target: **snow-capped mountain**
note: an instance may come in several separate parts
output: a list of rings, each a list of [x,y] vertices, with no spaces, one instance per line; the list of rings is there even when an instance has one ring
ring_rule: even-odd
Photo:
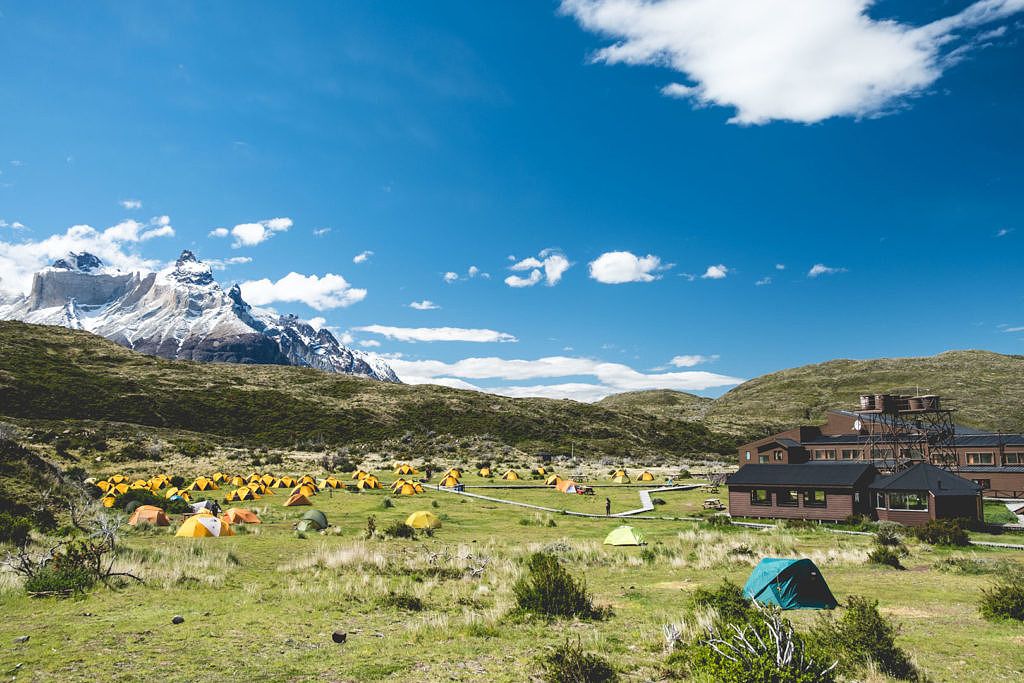
[[[186,249],[174,265],[155,273],[125,273],[106,266],[99,258],[89,253],[70,254],[35,274],[29,295],[5,299],[0,295],[0,319],[14,319],[31,323],[57,325],[93,332],[137,351],[166,358],[216,362],[294,365],[394,382],[400,381],[392,369],[382,361],[342,345],[327,329],[318,330],[293,315],[282,315],[252,307],[244,301],[237,284],[226,293],[216,281],[210,268]]]

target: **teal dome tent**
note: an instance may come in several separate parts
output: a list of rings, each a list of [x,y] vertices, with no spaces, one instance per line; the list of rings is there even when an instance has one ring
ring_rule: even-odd
[[[777,605],[783,610],[796,609],[834,609],[838,604],[817,567],[810,559],[763,558],[753,571],[743,589],[744,596],[759,603]]]

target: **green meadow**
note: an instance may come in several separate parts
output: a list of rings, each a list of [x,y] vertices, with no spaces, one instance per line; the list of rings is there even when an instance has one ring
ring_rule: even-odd
[[[841,605],[850,594],[879,599],[881,612],[899,624],[898,642],[934,681],[1019,681],[1024,674],[1024,624],[983,621],[976,606],[980,591],[991,583],[1005,561],[1024,563],[1023,551],[974,548],[951,550],[910,542],[904,571],[866,564],[870,538],[835,534],[818,528],[756,530],[672,519],[700,514],[705,491],[658,492],[655,519],[615,520],[544,512],[427,489],[419,496],[395,496],[385,489],[363,493],[325,490],[311,499],[331,525],[324,533],[298,533],[292,528],[308,507],[283,507],[287,489],[243,505],[258,512],[263,524],[235,527],[235,537],[193,539],[174,537],[181,515],[173,516],[171,526],[121,530],[118,567],[143,577],[145,584],[128,581],[115,590],[99,586],[76,598],[28,597],[8,573],[0,589],[0,670],[17,680],[164,680],[171,676],[225,681],[529,680],[539,672],[538,657],[568,639],[606,657],[626,680],[644,681],[665,679],[663,626],[676,623],[694,629],[690,593],[728,578],[741,585],[761,556],[806,556],[817,562]],[[512,585],[523,574],[522,558],[540,549],[555,554],[572,573],[584,579],[597,604],[609,606],[613,614],[603,621],[549,620],[513,615]],[[606,496],[615,512],[640,507],[637,486],[600,486],[594,496],[567,495],[526,482],[511,488],[474,488],[495,482],[468,475],[463,480],[472,492],[558,509],[602,513]],[[385,538],[379,532],[417,510],[430,510],[442,520],[441,528],[413,539]],[[604,535],[621,523],[633,524],[647,537],[646,548],[603,546]],[[788,612],[799,630],[810,625],[815,613]],[[373,517],[379,535],[367,539],[367,518]],[[343,644],[331,640],[336,630],[347,634]],[[228,489],[207,493],[220,500]],[[973,562],[948,562],[960,556]],[[396,475],[380,473],[386,483]]]

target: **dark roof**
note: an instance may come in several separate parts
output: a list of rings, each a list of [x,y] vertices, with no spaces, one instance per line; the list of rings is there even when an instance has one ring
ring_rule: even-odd
[[[925,463],[918,463],[901,472],[877,479],[870,487],[874,490],[911,490],[915,491],[926,490],[937,496],[946,495],[975,495],[981,490],[979,485],[967,479],[958,476],[944,469]]]
[[[976,473],[1024,473],[1024,465],[1010,465],[1006,466],[990,465],[970,465],[959,467],[959,472]]]
[[[877,472],[871,463],[831,463],[827,464],[807,463],[805,464],[749,464],[742,467],[726,479],[726,485],[806,486],[853,486],[866,475],[871,476]]]
[[[964,447],[996,448],[1001,445],[1015,447],[1024,446],[1024,434],[978,434],[964,435],[958,433],[954,438],[954,446]],[[843,434],[841,435],[821,435],[804,441],[803,446],[828,445],[866,445],[873,439],[867,435],[851,434]],[[921,438],[913,436],[907,436],[900,439],[902,443],[912,444],[921,443]]]
[[[764,450],[768,450],[772,448],[774,443],[780,445],[787,449],[794,448],[800,448],[801,444],[795,440],[785,437],[779,437],[781,438],[776,438],[758,447],[759,451]]]

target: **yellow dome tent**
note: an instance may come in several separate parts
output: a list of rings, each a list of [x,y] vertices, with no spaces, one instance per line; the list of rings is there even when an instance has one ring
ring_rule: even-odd
[[[279,488],[287,488],[295,486],[297,482],[293,477],[285,476],[278,479],[277,486]]]
[[[405,475],[410,475],[419,474],[418,470],[406,463],[404,463],[395,468],[395,473]]]
[[[654,481],[655,479],[654,475],[648,471],[643,471],[636,480],[641,481],[647,482]]]
[[[236,476],[231,477],[230,482],[229,482],[231,486],[241,487],[247,484],[247,480],[238,475],[234,475]]]
[[[484,467],[479,470],[479,476],[486,478],[491,478],[493,475],[490,467]]]
[[[225,482],[230,478],[226,473],[220,472],[215,472],[212,476],[212,480],[216,483],[220,483]]]
[[[513,470],[510,469],[501,477],[505,480],[509,480],[511,481],[520,480],[520,476]]]
[[[198,513],[189,517],[178,529],[175,536],[196,538],[205,537],[218,537],[234,535],[230,524],[211,514],[204,514]]]
[[[269,474],[264,474],[260,480],[264,485],[268,487],[272,486],[276,479],[273,475]]]
[[[252,472],[247,478],[247,483],[258,482],[262,479],[262,473]]]
[[[367,475],[356,484],[362,487],[367,487],[373,489],[382,489],[383,487],[380,481],[377,477],[372,475]]]
[[[441,482],[439,486],[449,488],[453,488],[459,485],[460,483],[459,479],[453,476],[447,475]]]
[[[113,486],[109,481],[105,480],[99,480],[94,483],[95,486],[105,493]]]
[[[129,490],[129,484],[122,482],[112,484],[108,492],[113,495],[121,495],[125,493]]]
[[[416,511],[409,515],[405,523],[409,526],[419,529],[435,529],[441,527],[441,521],[437,516],[428,511]]]
[[[367,477],[368,473],[361,469],[359,469],[352,474],[351,477],[352,480],[361,480]]]
[[[300,495],[307,497],[315,495],[317,492],[315,485],[305,484],[301,484],[295,487],[291,492],[292,495]]]
[[[552,486],[557,486],[558,482],[562,480],[555,474],[550,474],[545,481],[545,485]]]
[[[216,490],[220,487],[211,479],[204,477],[198,477],[193,482],[186,490],[197,490],[199,491]]]
[[[444,476],[453,476],[460,479],[463,474],[461,468],[456,467],[452,467]]]
[[[256,493],[251,489],[247,487],[242,487],[230,492],[226,495],[225,500],[230,502],[248,500],[255,500],[260,498],[260,495]]]
[[[164,495],[166,499],[170,499],[175,496],[178,496],[187,501],[190,501],[190,496],[187,491],[180,489],[176,487],[170,487],[165,491]]]
[[[612,480],[613,483],[629,483],[630,481],[629,477],[624,475],[617,475]]]
[[[109,481],[113,484],[127,483],[130,479],[125,475],[121,474],[117,474],[109,477]]]
[[[109,508],[113,507],[115,500],[116,502],[116,497],[111,495],[107,495],[102,497],[101,502],[104,508]]]
[[[343,486],[342,482],[332,475],[322,479],[319,485],[322,488],[328,487],[334,489],[342,488]]]
[[[399,495],[408,496],[415,495],[419,492],[414,484],[406,482],[395,492]]]

